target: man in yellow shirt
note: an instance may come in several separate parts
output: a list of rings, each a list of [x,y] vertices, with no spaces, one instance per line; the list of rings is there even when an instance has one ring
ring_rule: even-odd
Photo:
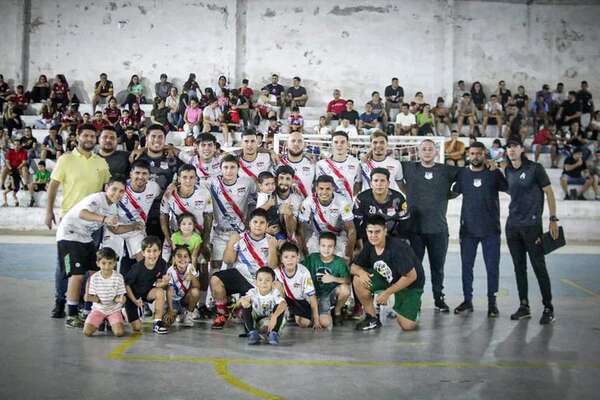
[[[63,189],[63,198],[61,204],[61,216],[65,215],[70,209],[86,196],[103,190],[103,185],[110,179],[109,166],[103,158],[93,153],[96,142],[96,132],[93,125],[84,124],[79,128],[77,138],[78,146],[70,153],[62,155],[58,160],[52,174],[48,189],[48,197],[46,213],[46,224],[50,230],[53,223],[57,223],[54,213],[54,205],[59,187],[62,183]],[[64,318],[65,297],[67,285],[67,280],[64,273],[58,266],[55,275],[56,303],[52,314],[52,318]]]

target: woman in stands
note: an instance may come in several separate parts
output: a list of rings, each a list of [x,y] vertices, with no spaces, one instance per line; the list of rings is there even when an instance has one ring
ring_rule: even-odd
[[[34,85],[31,91],[26,94],[29,98],[31,102],[36,103],[40,103],[46,100],[50,97],[51,90],[46,75],[43,74],[39,76],[38,81]]]
[[[57,74],[50,93],[50,97],[52,104],[58,107],[62,107],[67,106],[71,98],[71,95],[68,83],[64,75],[62,74]]]
[[[431,112],[429,104],[424,103],[422,111],[416,114],[416,119],[418,126],[418,136],[427,136],[436,135],[435,128],[436,125],[434,116]]]
[[[199,85],[196,80],[196,76],[194,73],[190,73],[188,79],[184,84],[182,88],[182,92],[186,94],[187,94],[188,98],[190,98],[195,97],[199,99],[202,95]]]
[[[436,102],[436,106],[432,110],[435,120],[436,124],[435,129],[438,135],[449,136],[451,123],[450,114],[449,108],[445,106],[443,97],[438,97]]]
[[[139,129],[143,124],[145,120],[145,114],[143,110],[141,110],[139,103],[135,102],[131,104],[129,116],[131,123],[135,128],[135,129]]]
[[[144,104],[147,102],[143,94],[144,88],[140,81],[138,74],[133,74],[127,87],[128,93],[125,102],[120,106],[124,107],[126,104],[131,109],[133,103]]]
[[[180,97],[178,91],[176,87],[171,87],[169,95],[165,100],[165,104],[169,111],[168,110],[167,118],[170,125],[176,130],[183,127],[183,117],[181,112],[180,114]],[[187,90],[188,95],[193,90]],[[186,90],[185,84],[184,86],[184,93]],[[194,95],[196,92],[194,89],[193,91]],[[197,98],[195,95],[191,97]]]
[[[477,110],[477,120],[482,122],[482,116],[484,105],[486,104],[487,100],[486,96],[483,90],[482,86],[479,81],[473,83],[471,90],[471,99]]]

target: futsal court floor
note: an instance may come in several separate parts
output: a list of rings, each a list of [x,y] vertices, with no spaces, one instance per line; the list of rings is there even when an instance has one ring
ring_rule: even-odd
[[[486,317],[487,308],[485,272],[481,255],[477,260],[474,286],[475,312],[467,316],[435,313],[430,286],[426,284],[419,331],[407,333],[401,332],[393,320],[386,320],[383,329],[369,332],[356,332],[353,320],[332,331],[315,332],[288,325],[283,332],[280,346],[262,345],[250,348],[241,337],[242,325],[231,321],[223,331],[211,331],[209,322],[199,323],[193,328],[173,328],[168,335],[160,336],[151,333],[149,324],[141,335],[116,338],[105,333],[86,339],[79,330],[65,328],[64,321],[48,318],[53,302],[53,279],[56,251],[51,239],[12,239],[0,237],[0,305],[1,333],[0,399],[278,399],[575,399],[597,399],[600,386],[600,257],[600,247],[567,248],[547,258],[553,289],[556,320],[552,326],[540,326],[538,321],[542,311],[537,283],[532,271],[529,278],[533,319],[516,322],[508,318],[518,305],[513,269],[509,254],[503,251],[500,269],[499,318],[491,320]],[[455,245],[447,257],[445,285],[447,303],[453,308],[462,300],[460,261]],[[428,265],[425,261],[426,274],[429,280]]]

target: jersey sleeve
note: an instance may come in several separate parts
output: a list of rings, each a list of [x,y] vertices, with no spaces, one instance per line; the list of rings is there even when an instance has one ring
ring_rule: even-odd
[[[354,220],[354,216],[352,210],[352,205],[347,201],[343,201],[342,204],[341,211],[341,215],[342,221],[347,222],[353,221]]]
[[[538,186],[543,189],[545,187],[550,185],[551,183],[548,176],[546,171],[542,165],[540,164],[536,164],[535,167],[535,179]]]
[[[160,214],[168,215],[169,213],[169,207],[168,200],[166,196],[163,196],[162,200],[161,198],[160,209]]]
[[[274,302],[278,305],[285,301],[285,300],[281,293],[278,289],[274,288],[273,291],[273,296]],[[254,290],[256,290],[255,288]]]
[[[403,172],[402,165],[398,160],[397,164],[398,168],[396,170],[395,177],[394,175],[394,180],[398,182],[403,180]]]

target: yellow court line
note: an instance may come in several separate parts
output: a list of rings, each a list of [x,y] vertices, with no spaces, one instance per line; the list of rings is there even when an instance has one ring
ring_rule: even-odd
[[[123,342],[114,348],[108,355],[108,359],[114,360],[118,360],[124,358],[124,353],[136,343],[141,337],[141,333],[134,333],[128,338],[123,340]]]
[[[591,290],[580,285],[573,281],[566,278],[561,278],[560,281],[564,284],[580,290],[590,295],[595,298],[600,299],[600,294],[597,293]]]
[[[228,368],[229,363],[223,359],[219,361],[215,361],[212,363],[216,373],[224,380],[229,384],[241,391],[249,394],[261,399],[270,400],[279,400],[283,398],[261,390],[247,384],[231,373]]]

